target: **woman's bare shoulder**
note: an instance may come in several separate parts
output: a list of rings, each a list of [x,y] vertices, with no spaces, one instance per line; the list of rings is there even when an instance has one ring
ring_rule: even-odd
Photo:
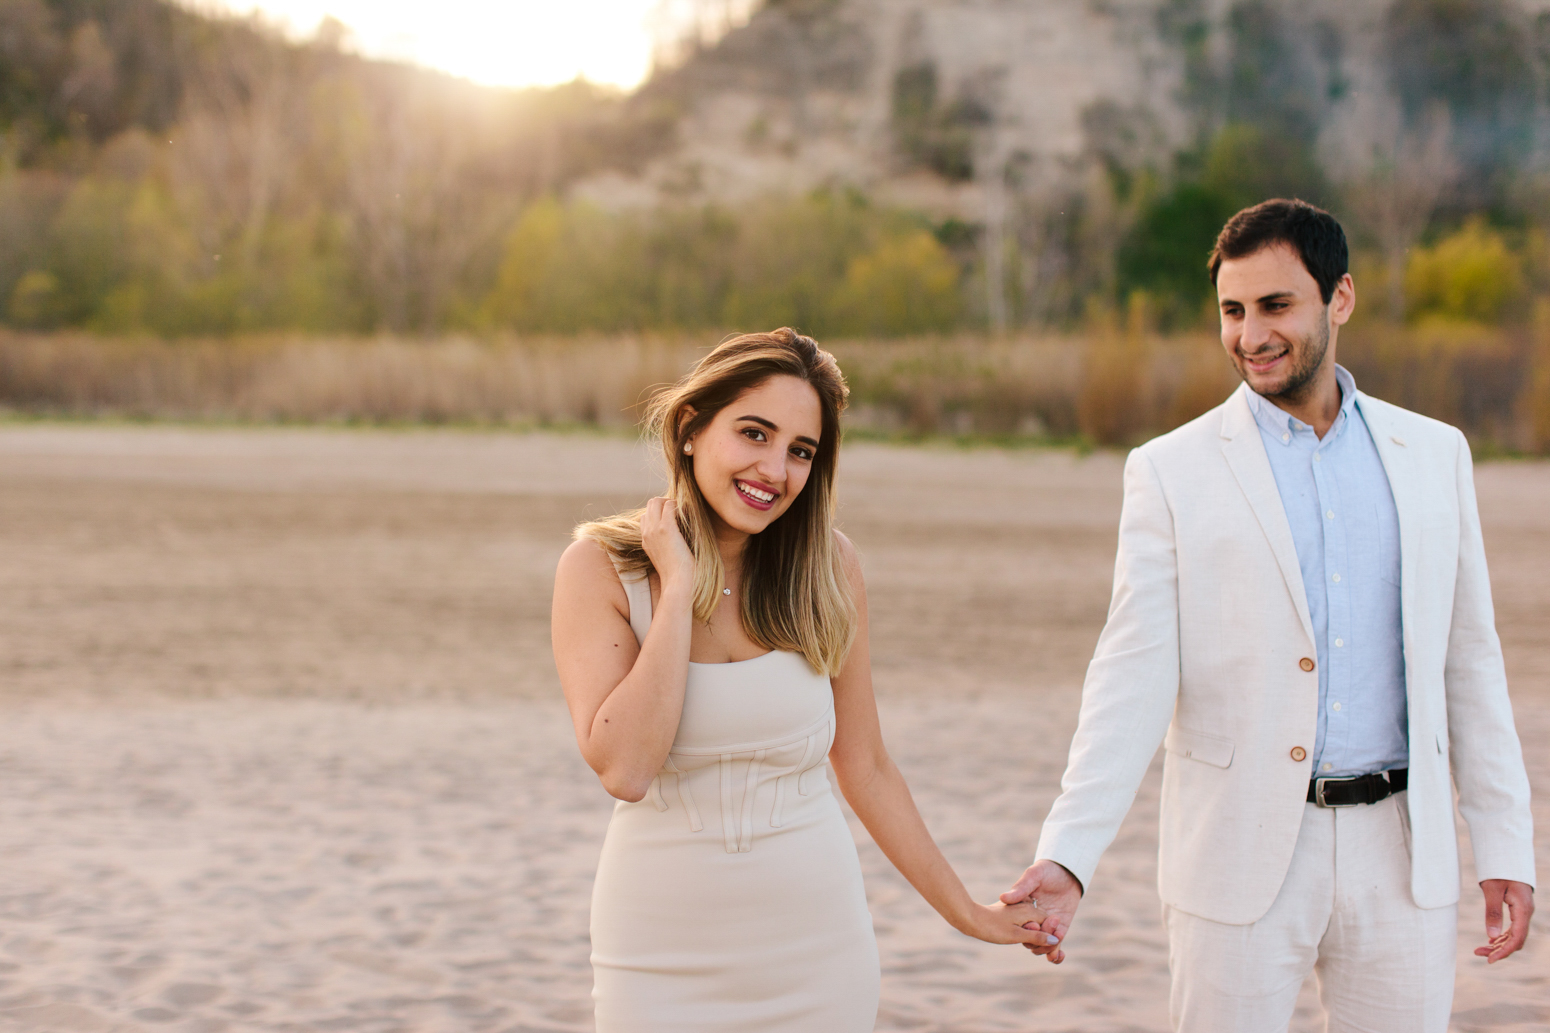
[[[832,531],[836,551],[843,567],[852,582],[858,586],[864,583],[861,555],[852,541],[841,530],[835,529]]]
[[[602,597],[613,603],[616,609],[628,606],[623,586],[611,557],[602,544],[592,538],[581,538],[571,543],[563,553],[557,566],[555,580],[556,592],[563,591],[588,597]]]

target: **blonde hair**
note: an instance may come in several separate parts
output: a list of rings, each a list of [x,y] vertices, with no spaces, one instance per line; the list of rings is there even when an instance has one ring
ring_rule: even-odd
[[[833,530],[840,420],[849,392],[835,359],[812,339],[786,327],[772,332],[741,335],[720,343],[677,383],[656,393],[647,407],[646,433],[659,439],[671,475],[667,496],[675,501],[681,530],[695,558],[693,617],[707,623],[719,604],[725,571],[713,532],[712,511],[694,479],[693,458],[682,446],[737,397],[776,376],[793,376],[813,386],[821,405],[821,437],[806,484],[785,513],[746,543],[742,573],[740,617],[747,635],[765,648],[800,653],[814,670],[832,676],[839,672],[855,638],[857,614]],[[578,525],[573,537],[598,541],[624,575],[647,575],[654,569],[642,545],[641,509]]]

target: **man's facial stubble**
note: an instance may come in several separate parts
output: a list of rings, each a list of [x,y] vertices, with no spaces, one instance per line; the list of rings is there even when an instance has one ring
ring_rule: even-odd
[[[1309,333],[1290,343],[1290,350],[1293,363],[1281,384],[1262,390],[1256,387],[1246,374],[1243,362],[1244,354],[1240,345],[1233,353],[1235,367],[1240,376],[1253,390],[1269,400],[1297,404],[1304,400],[1328,354],[1331,335],[1326,306],[1324,316]],[[1273,343],[1260,351],[1275,349]]]

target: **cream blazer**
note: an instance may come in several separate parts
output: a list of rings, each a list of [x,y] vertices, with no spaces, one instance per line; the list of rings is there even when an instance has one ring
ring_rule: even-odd
[[[1080,716],[1060,794],[1044,823],[1036,855],[1065,865],[1086,887],[1130,806],[1160,741],[1166,747],[1160,821],[1159,892],[1166,905],[1226,925],[1254,923],[1268,911],[1288,870],[1304,811],[1317,723],[1318,679],[1313,632],[1293,538],[1257,426],[1241,386],[1221,407],[1131,452],[1124,471],[1124,496],[1111,607],[1085,681]],[[1400,530],[1403,632],[1409,723],[1409,811],[1412,848],[1411,890],[1417,906],[1434,909],[1457,902],[1461,885],[1451,789],[1468,824],[1479,877],[1535,882],[1529,788],[1513,720],[1492,604],[1467,442],[1457,429],[1359,393],[1357,403],[1376,443],[1397,507]]]

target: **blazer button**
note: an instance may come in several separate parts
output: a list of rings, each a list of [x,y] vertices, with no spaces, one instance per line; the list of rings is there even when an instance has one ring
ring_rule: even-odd
[[[1299,661],[1299,666],[1303,672],[1312,672],[1315,667],[1315,660],[1305,657]]]
[[[1290,753],[1291,759],[1297,762],[1303,762],[1307,755],[1305,749],[1299,745],[1291,749]]]

